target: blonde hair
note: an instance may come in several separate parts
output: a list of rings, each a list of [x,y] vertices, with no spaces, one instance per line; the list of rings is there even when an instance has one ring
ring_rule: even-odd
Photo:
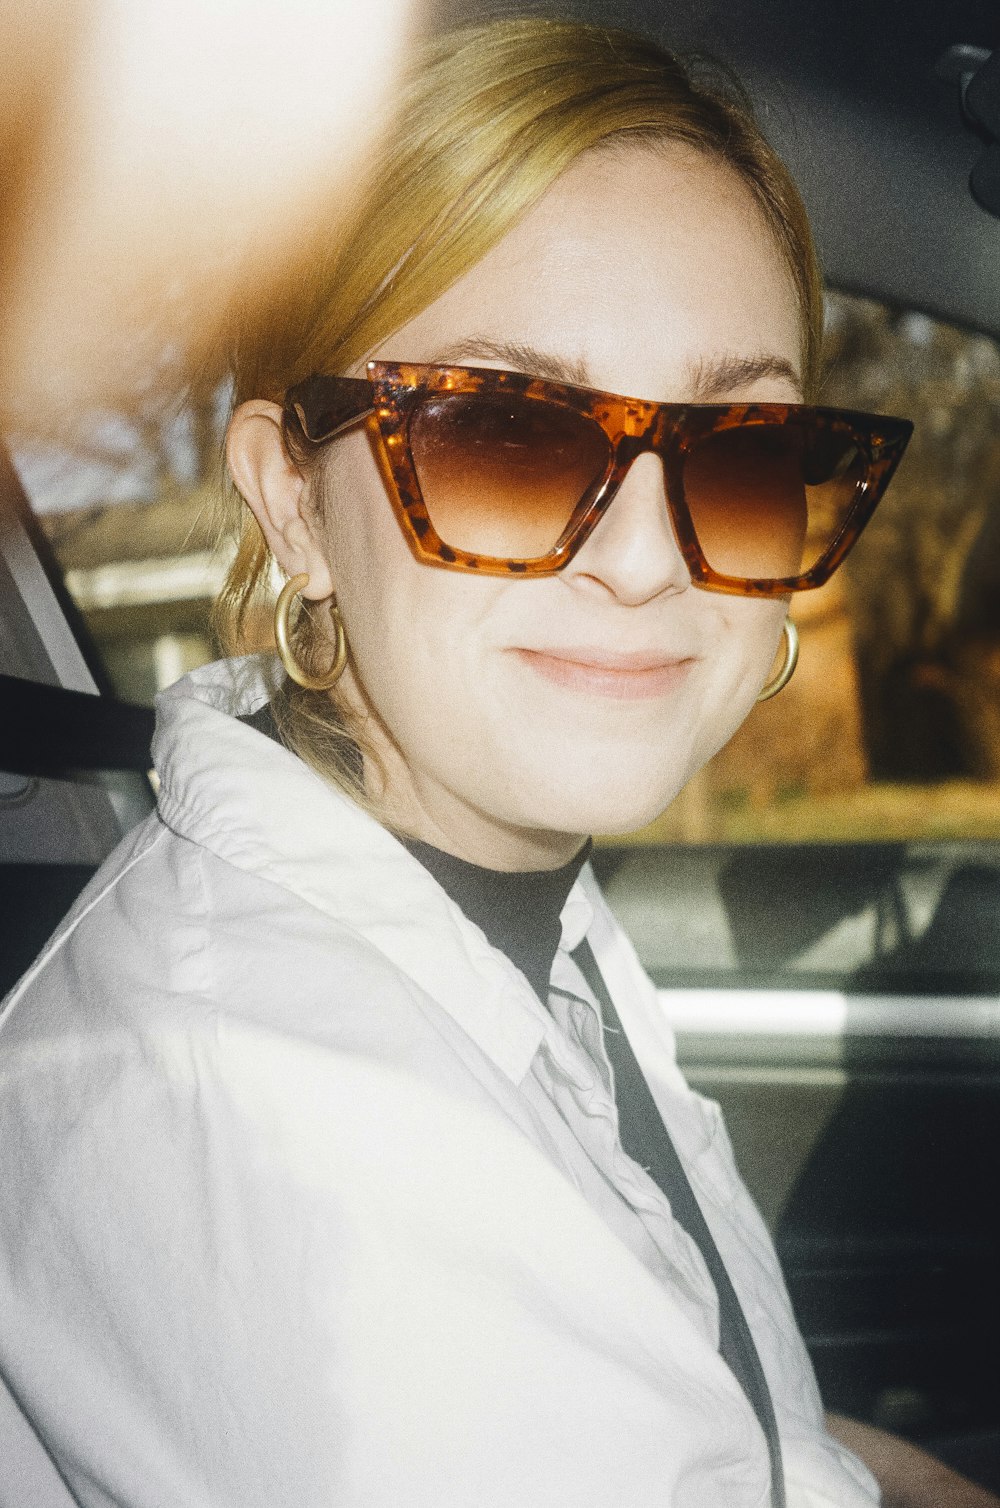
[[[821,284],[806,212],[791,177],[756,125],[747,101],[731,79],[697,74],[659,44],[635,34],[569,21],[528,18],[467,27],[444,35],[425,48],[412,70],[353,212],[329,245],[314,248],[268,313],[244,322],[231,353],[235,403],[258,396],[280,402],[289,386],[314,372],[345,372],[439,296],[496,245],[573,161],[589,149],[633,142],[680,142],[730,166],[751,191],[787,265],[801,312],[802,362],[807,395],[815,384],[822,327]],[[284,739],[312,765],[369,807],[357,752],[363,730],[353,725],[334,694],[306,692],[289,683],[276,708]],[[216,624],[225,647],[243,649],[249,616],[271,598],[271,558],[254,517],[233,497],[240,514],[237,553],[217,606]],[[303,613],[294,631],[295,654],[312,666],[328,650],[327,637],[311,615]]]

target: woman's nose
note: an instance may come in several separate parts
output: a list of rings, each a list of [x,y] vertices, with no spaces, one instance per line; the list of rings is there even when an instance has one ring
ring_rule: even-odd
[[[687,588],[692,580],[675,535],[666,496],[663,466],[658,456],[648,452],[636,458],[602,518],[563,574],[597,581],[622,602],[637,605],[665,592],[676,593]]]

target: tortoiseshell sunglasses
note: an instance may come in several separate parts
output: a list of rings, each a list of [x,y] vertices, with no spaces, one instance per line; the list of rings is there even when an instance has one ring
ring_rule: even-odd
[[[396,515],[415,556],[433,565],[488,574],[539,576],[557,573],[577,553],[605,512],[637,456],[650,450],[663,461],[671,523],[695,586],[750,597],[774,597],[821,586],[846,557],[885,490],[913,431],[910,421],[842,410],[776,403],[716,405],[657,403],[499,370],[372,361],[366,379],[313,375],[286,393],[286,420],[314,445],[328,441],[365,418],[377,426]]]

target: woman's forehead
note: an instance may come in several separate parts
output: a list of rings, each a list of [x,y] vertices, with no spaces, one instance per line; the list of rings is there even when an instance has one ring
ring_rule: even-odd
[[[801,326],[794,285],[784,259],[749,190],[731,169],[685,147],[643,147],[586,153],[547,191],[529,213],[475,266],[379,348],[378,355],[395,359],[473,362],[519,369],[641,397],[689,396],[694,378],[742,363],[763,362],[763,375],[798,374]],[[532,365],[516,357],[529,352]]]

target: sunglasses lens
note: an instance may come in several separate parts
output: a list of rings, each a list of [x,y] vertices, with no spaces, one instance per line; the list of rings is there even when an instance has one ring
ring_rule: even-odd
[[[452,548],[482,556],[528,560],[546,555],[557,544],[578,503],[607,470],[611,448],[602,430],[590,419],[558,404],[501,393],[494,394],[440,394],[429,397],[415,411],[410,422],[410,448],[423,500],[439,538]]]
[[[868,470],[863,456],[848,430],[811,420],[801,423],[742,425],[707,436],[685,457],[684,492],[694,528],[707,563],[719,574],[754,580],[791,578],[809,572],[837,537],[851,510]]]

